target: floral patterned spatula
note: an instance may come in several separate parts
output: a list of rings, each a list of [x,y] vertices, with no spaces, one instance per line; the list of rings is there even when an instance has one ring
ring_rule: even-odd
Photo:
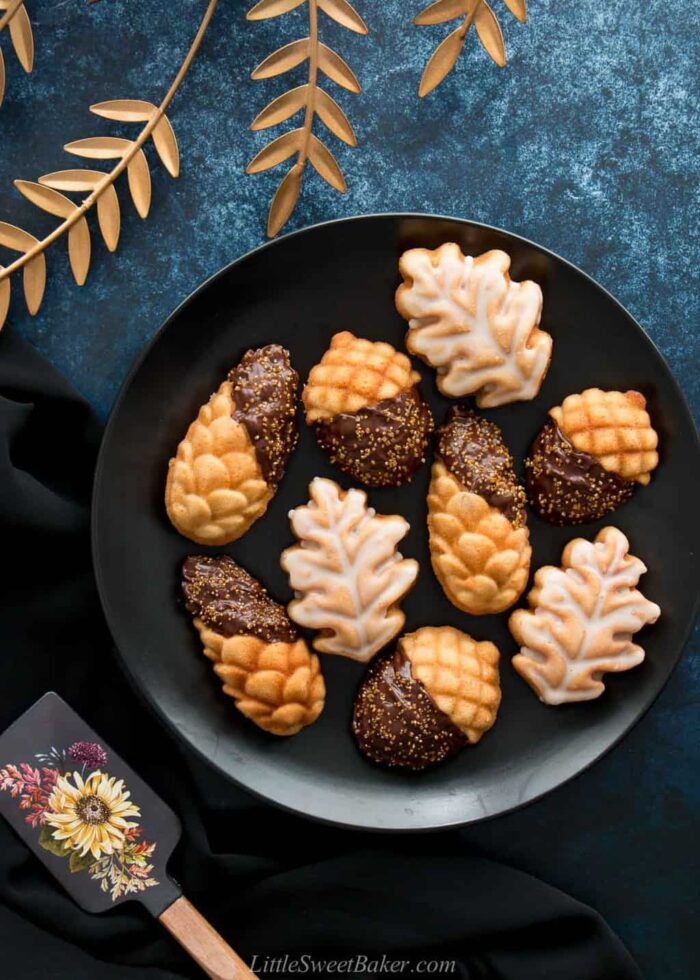
[[[256,976],[184,896],[180,888],[167,874],[166,864],[182,832],[178,817],[56,693],[46,693],[0,736],[0,813],[78,904],[93,914],[125,901],[138,900],[156,917],[209,976],[218,980],[250,980]]]

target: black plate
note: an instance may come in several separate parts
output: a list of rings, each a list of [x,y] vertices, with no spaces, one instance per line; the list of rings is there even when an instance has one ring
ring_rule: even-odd
[[[632,317],[594,281],[559,257],[516,236],[474,223],[439,217],[382,215],[332,222],[289,235],[242,258],[208,281],[173,314],[134,368],[115,406],[102,446],[94,493],[94,557],[101,596],[110,626],[132,678],[169,725],[224,774],[268,800],[310,816],[356,827],[399,830],[437,828],[484,819],[529,802],[580,772],[614,745],[655,699],[679,658],[694,617],[698,576],[697,488],[700,484],[700,447],[687,406],[662,357]],[[620,526],[650,570],[641,582],[644,593],[663,608],[660,621],[640,634],[648,659],[632,672],[608,676],[606,693],[597,701],[560,707],[544,707],[509,665],[514,646],[506,628],[507,617],[470,617],[456,610],[444,596],[430,568],[425,519],[428,465],[409,487],[369,492],[379,513],[403,513],[412,527],[400,550],[422,563],[418,584],[403,603],[409,631],[423,625],[450,624],[497,643],[502,653],[503,702],[496,725],[479,744],[440,767],[417,776],[384,772],[362,760],[349,733],[352,700],[364,667],[341,657],[322,656],[328,691],[326,709],[315,725],[289,740],[269,737],[244,720],[221,692],[188,618],[177,604],[178,568],[185,555],[202,550],[176,533],[165,516],[163,494],[168,460],[198,409],[247,347],[274,342],[287,346],[303,379],[338,329],[402,346],[406,325],[394,309],[398,257],[403,250],[418,245],[433,247],[452,239],[470,254],[501,247],[512,256],[512,278],[537,280],[544,290],[543,327],[554,336],[553,364],[537,399],[485,413],[500,425],[519,465],[549,406],[589,386],[642,390],[661,440],[661,464],[652,481],[605,523],[558,530],[530,515],[534,567],[558,562],[565,542],[581,534],[590,537],[607,522]],[[225,549],[283,601],[290,596],[279,562],[280,551],[292,541],[287,519],[288,509],[307,500],[307,484],[314,475],[332,476],[348,487],[348,481],[331,468],[303,423],[301,440],[270,509],[243,539]],[[423,388],[439,421],[449,404],[436,391],[432,370],[421,365]]]

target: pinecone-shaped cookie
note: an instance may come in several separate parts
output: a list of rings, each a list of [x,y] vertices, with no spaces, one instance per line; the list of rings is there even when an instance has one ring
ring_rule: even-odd
[[[480,416],[457,407],[450,410],[446,423],[439,431],[428,499],[428,528],[433,569],[447,596],[456,607],[475,615],[501,612],[515,603],[527,584],[531,555],[525,510],[525,495],[515,476],[512,458],[496,425]]]
[[[631,497],[637,484],[646,485],[658,463],[658,436],[651,424],[643,395],[635,391],[605,391],[593,388],[566,398],[561,405],[550,410],[550,417],[536,438],[525,461],[529,500],[539,514],[553,524],[566,525],[596,521]]]
[[[372,663],[358,691],[353,714],[353,732],[361,752],[372,761],[389,766],[420,770],[450,757],[468,744],[475,744],[495,722],[501,698],[498,664],[500,652],[491,642],[478,642],[453,627],[425,627],[400,639],[395,650],[382,655]]]
[[[214,664],[214,671],[223,683],[223,691],[233,698],[239,711],[266,731],[276,735],[287,736],[295,734],[318,718],[324,706],[325,686],[317,656],[311,653],[287,616],[284,607],[273,601],[257,581],[228,557],[191,556],[184,561],[182,588],[187,608],[192,614],[207,656]]]
[[[321,361],[312,368],[302,396],[306,412],[306,421],[311,426],[322,449],[327,452],[333,464],[356,480],[371,486],[397,486],[409,480],[424,460],[429,435],[432,430],[432,416],[417,387],[420,377],[404,354],[399,353],[388,343],[367,341],[345,331],[335,335]]]
[[[177,530],[192,541],[207,545],[221,545],[240,538],[266,510],[298,438],[295,416],[298,374],[291,368],[288,351],[276,345],[248,351],[202,409],[179,445],[176,456],[170,460],[165,495],[167,513]]]
[[[533,281],[513,282],[509,276],[510,257],[502,250],[492,250],[476,257],[464,255],[456,243],[447,243],[434,250],[419,248],[408,250],[400,257],[399,270],[404,280],[396,292],[396,309],[408,322],[407,349],[438,370],[437,384],[444,396],[459,397],[474,394],[479,408],[491,408],[511,402],[531,399],[536,396],[549,366],[552,349],[552,336],[539,328],[542,306],[542,291]]]

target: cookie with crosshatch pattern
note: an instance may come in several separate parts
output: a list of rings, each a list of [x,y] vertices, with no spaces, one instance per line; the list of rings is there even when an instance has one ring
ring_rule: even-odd
[[[306,420],[314,432],[320,446],[329,456],[332,463],[355,480],[369,486],[397,486],[410,480],[424,460],[433,421],[429,407],[422,398],[418,388],[420,377],[407,357],[385,342],[372,342],[344,331],[335,335],[319,363],[312,368],[302,396],[306,412]]]
[[[476,744],[495,722],[501,698],[498,664],[500,655],[495,645],[488,641],[478,641],[451,626],[424,627],[399,639],[396,649],[381,655],[371,664],[359,688],[354,705],[352,728],[359,749],[365,757],[376,763],[390,767],[420,770],[436,764],[454,755],[466,745]]]
[[[540,516],[557,526],[591,522],[599,519],[630,498],[638,485],[647,485],[658,462],[658,436],[651,423],[644,396],[636,391],[608,391],[592,388],[565,398],[561,405],[550,409],[549,418],[533,442],[525,462],[529,501]]]

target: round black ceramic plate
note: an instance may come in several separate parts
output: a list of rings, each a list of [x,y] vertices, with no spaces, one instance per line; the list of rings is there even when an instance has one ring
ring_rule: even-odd
[[[214,766],[256,794],[299,813],[354,827],[401,830],[436,828],[484,819],[530,801],[579,773],[618,741],[657,696],[678,659],[693,619],[698,577],[697,489],[700,484],[700,449],[689,411],[662,357],[630,315],[590,278],[552,253],[508,233],[469,222],[437,217],[382,215],[326,223],[280,239],[235,262],[205,284],[173,314],[136,365],[117,402],[103,442],[94,493],[94,560],[108,622],[131,676],[165,721]],[[507,629],[507,615],[471,618],[450,605],[431,571],[425,522],[429,465],[424,466],[412,484],[395,490],[369,491],[370,502],[381,513],[402,513],[412,526],[400,549],[421,562],[420,580],[403,603],[408,631],[423,625],[449,624],[496,643],[502,652],[503,700],[496,725],[480,742],[434,770],[411,775],[377,769],[360,757],[350,733],[351,706],[364,666],[341,657],[321,656],[329,695],[319,722],[289,740],[266,735],[242,718],[222,691],[178,597],[178,571],[185,555],[204,550],[181,537],[167,521],[163,496],[168,460],[199,408],[247,348],[273,342],[286,346],[303,380],[336,333],[343,329],[402,348],[406,326],[393,307],[399,254],[412,246],[434,247],[455,240],[467,254],[500,247],[512,255],[512,278],[537,280],[544,292],[543,327],[555,337],[552,365],[538,398],[485,413],[500,425],[522,473],[522,458],[548,410],[568,394],[592,386],[643,391],[661,441],[661,463],[651,482],[604,523],[557,530],[530,514],[534,567],[559,561],[564,544],[577,535],[593,536],[602,524],[612,522],[629,536],[632,551],[649,566],[640,588],[663,609],[660,621],[639,635],[648,657],[636,670],[607,677],[605,694],[593,703],[545,707],[510,666],[514,645]],[[307,483],[316,475],[333,477],[347,488],[349,481],[332,469],[300,418],[301,439],[266,515],[239,541],[223,549],[261,580],[275,598],[286,601],[290,590],[278,563],[281,550],[293,541],[286,516],[290,508],[308,500]],[[442,420],[449,403],[437,393],[432,369],[418,365],[436,420]]]

